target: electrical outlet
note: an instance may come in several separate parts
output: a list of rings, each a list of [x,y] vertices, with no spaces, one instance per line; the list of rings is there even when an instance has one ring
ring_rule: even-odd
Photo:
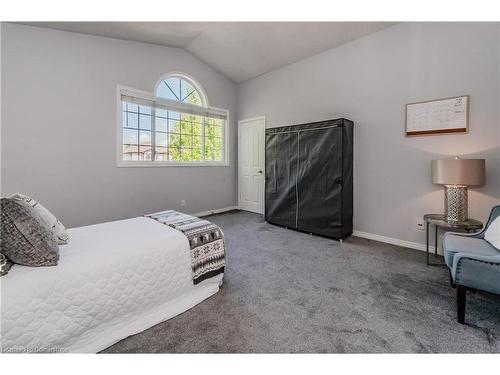
[[[415,226],[416,230],[420,231],[424,231],[425,229],[425,227],[424,222],[422,218],[416,218],[415,221]]]
[[[181,205],[183,208],[186,204],[186,201],[185,200],[181,200]]]

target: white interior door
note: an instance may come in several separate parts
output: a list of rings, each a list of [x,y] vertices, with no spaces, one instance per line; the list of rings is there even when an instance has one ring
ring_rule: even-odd
[[[238,170],[239,178],[239,205],[240,209],[262,214],[264,213],[264,191],[265,181],[264,177],[265,155],[265,116],[256,118],[239,121],[238,126],[239,141],[238,146],[239,153],[238,162],[239,166]]]

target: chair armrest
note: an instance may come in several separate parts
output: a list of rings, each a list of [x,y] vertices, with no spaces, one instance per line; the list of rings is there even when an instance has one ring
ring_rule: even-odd
[[[492,293],[500,294],[500,255],[488,256],[482,256],[464,253],[457,253],[454,258],[452,274],[453,279],[456,284]]]

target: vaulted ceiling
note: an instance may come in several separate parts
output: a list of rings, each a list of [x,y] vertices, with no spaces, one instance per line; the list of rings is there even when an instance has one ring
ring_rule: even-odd
[[[188,51],[233,81],[239,83],[286,65],[341,45],[368,34],[376,32],[394,24],[387,22],[242,22],[35,22],[25,24],[67,31],[182,48]]]

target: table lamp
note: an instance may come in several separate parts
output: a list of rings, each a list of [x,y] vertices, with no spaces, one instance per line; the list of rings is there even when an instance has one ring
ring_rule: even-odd
[[[432,168],[432,180],[433,184],[437,184],[444,185],[445,191],[445,220],[449,222],[458,222],[467,221],[468,217],[468,186],[479,186],[484,184],[485,180],[485,159],[461,159],[457,157],[454,159],[432,160],[431,166]]]

